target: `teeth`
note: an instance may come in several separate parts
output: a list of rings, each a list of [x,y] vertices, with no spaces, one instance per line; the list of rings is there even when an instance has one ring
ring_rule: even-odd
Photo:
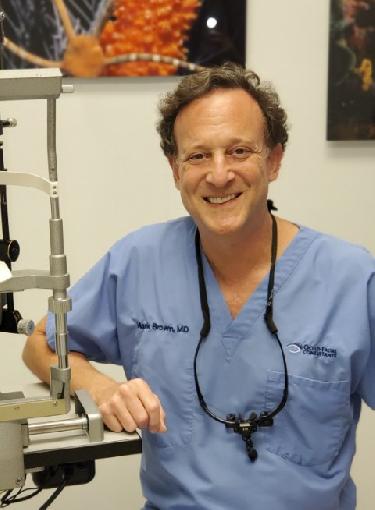
[[[233,194],[223,197],[207,197],[207,201],[210,203],[215,204],[221,204],[233,199],[237,197],[236,196],[235,194]]]

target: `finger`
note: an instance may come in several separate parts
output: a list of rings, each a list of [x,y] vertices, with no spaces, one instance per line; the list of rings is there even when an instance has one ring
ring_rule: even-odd
[[[147,428],[149,425],[149,417],[147,412],[142,402],[142,397],[138,394],[143,392],[140,390],[133,384],[126,383],[121,385],[119,389],[118,395],[122,400],[122,405],[128,412],[131,416],[135,423],[137,427],[142,428]]]
[[[151,432],[159,432],[166,431],[165,424],[163,418],[163,414],[165,415],[163,410],[159,399],[157,395],[153,394],[151,396],[147,396],[143,403],[148,414],[149,418],[149,428]]]
[[[140,400],[147,413],[149,419],[148,426],[151,432],[166,432],[165,419],[165,414],[160,402],[160,400],[157,395],[153,392],[145,381],[141,379],[136,379],[130,382],[132,382],[138,394]]]
[[[127,407],[137,424],[142,428],[148,428],[153,432],[160,432],[166,430],[165,424],[162,423],[160,414],[161,406],[159,398],[151,390],[147,383],[142,379],[137,378],[128,382],[126,388],[121,388],[123,397],[125,399]]]
[[[111,414],[116,417],[118,421],[127,432],[134,432],[138,425],[125,405],[123,400],[120,395],[116,395],[111,399],[110,404]]]
[[[101,413],[104,424],[108,427],[108,429],[114,432],[120,432],[124,429],[122,425],[118,420],[115,415],[112,414],[110,410],[108,405],[104,404],[98,407]]]

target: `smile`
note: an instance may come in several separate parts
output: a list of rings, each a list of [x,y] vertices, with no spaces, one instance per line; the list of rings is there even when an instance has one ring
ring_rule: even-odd
[[[232,194],[220,197],[205,197],[204,200],[209,203],[212,204],[223,204],[237,198],[242,194],[240,193],[236,193],[238,194]]]

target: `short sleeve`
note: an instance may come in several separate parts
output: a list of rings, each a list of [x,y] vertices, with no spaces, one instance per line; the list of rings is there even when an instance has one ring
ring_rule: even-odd
[[[375,410],[375,274],[373,273],[368,283],[368,307],[369,329],[370,344],[369,353],[365,370],[361,380],[359,389],[361,396],[368,406]]]
[[[77,351],[85,355],[89,360],[116,364],[120,363],[116,323],[116,298],[117,276],[111,269],[111,252],[109,252],[72,287],[69,293],[72,300],[72,310],[67,315],[68,337],[68,347],[70,351]],[[55,351],[55,327],[53,314],[49,313],[46,332],[49,346]]]

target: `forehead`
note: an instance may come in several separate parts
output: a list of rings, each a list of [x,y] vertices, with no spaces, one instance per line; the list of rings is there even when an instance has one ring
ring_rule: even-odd
[[[174,127],[174,133],[178,148],[183,150],[187,146],[199,144],[225,143],[228,138],[242,139],[258,143],[264,143],[265,121],[264,116],[257,102],[243,89],[216,89],[206,95],[193,101],[181,110],[177,116]]]

